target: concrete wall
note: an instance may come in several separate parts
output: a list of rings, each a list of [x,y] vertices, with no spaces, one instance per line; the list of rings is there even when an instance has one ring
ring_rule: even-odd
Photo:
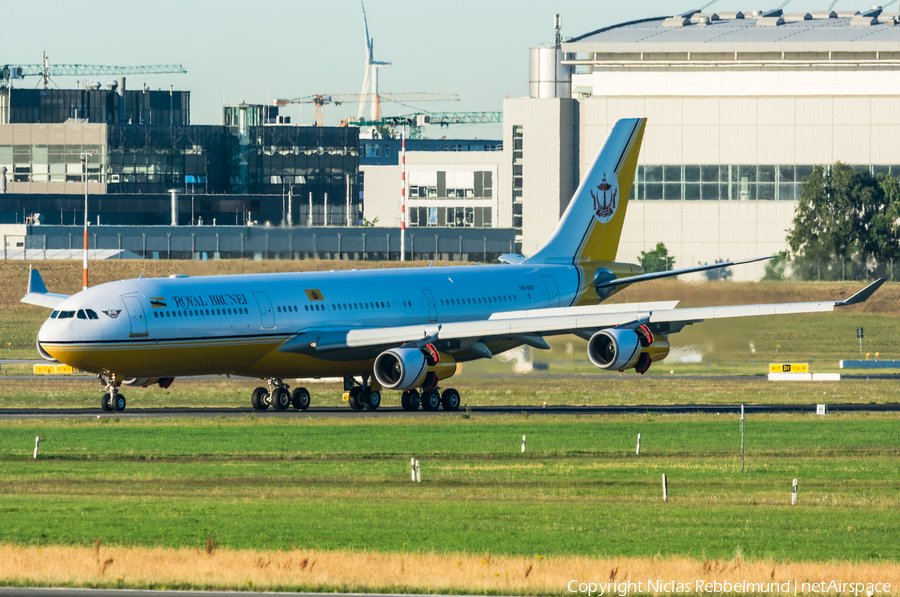
[[[376,226],[383,227],[400,227],[400,201],[401,183],[400,166],[389,166],[360,166],[360,171],[364,173],[364,218],[370,222],[377,220]]]
[[[821,96],[817,97],[592,97],[581,100],[581,171],[591,163],[614,123],[621,118],[647,117],[648,123],[639,160],[639,164],[740,164],[807,165],[830,164],[839,161],[851,164],[900,164],[900,97]],[[573,133],[562,130],[558,134],[567,138]]]
[[[664,243],[670,255],[675,257],[675,268],[684,268],[724,260],[769,256],[787,249],[786,235],[791,226],[797,203],[792,201],[671,201],[629,201],[627,213],[617,256],[618,261],[638,263],[641,251],[649,252],[660,242]],[[759,280],[764,274],[765,263],[753,263],[733,268],[733,281]],[[703,279],[702,274],[696,274],[694,279]]]
[[[580,182],[579,169],[579,112],[577,100],[567,99],[521,99],[504,99],[504,153],[511,162],[512,140],[512,126],[523,125],[523,199],[522,253],[527,256],[535,253],[550,236]]]

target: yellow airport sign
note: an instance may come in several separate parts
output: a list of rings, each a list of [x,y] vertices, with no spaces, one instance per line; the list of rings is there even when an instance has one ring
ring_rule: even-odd
[[[807,363],[792,364],[776,363],[771,363],[769,366],[769,373],[809,373],[809,367]]]
[[[62,375],[80,374],[85,372],[67,365],[34,365],[34,375],[53,375],[55,374]]]

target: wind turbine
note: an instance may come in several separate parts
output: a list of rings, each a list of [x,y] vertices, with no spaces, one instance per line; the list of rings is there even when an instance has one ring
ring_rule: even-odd
[[[381,118],[380,100],[378,94],[378,69],[384,67],[391,67],[391,61],[375,61],[373,55],[373,49],[374,41],[369,36],[367,21],[364,4],[365,3],[361,0],[365,28],[366,44],[365,72],[362,91],[363,100],[360,104],[358,115],[358,120],[362,121],[365,110],[367,95],[371,105],[371,120],[375,121]]]

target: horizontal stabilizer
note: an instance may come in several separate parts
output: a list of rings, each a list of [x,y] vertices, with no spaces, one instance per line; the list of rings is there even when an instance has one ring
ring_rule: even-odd
[[[706,265],[688,268],[643,274],[634,276],[619,278],[596,284],[597,290],[611,288],[628,285],[639,282],[652,280],[692,273],[722,268],[750,263],[774,258],[776,256],[768,256]]]
[[[525,260],[525,257],[519,254],[511,253],[500,255],[497,259],[501,262],[516,265],[520,263]]]
[[[38,270],[32,268],[29,273],[29,277],[26,295],[21,300],[21,302],[49,308],[54,308],[67,299],[69,295],[53,293],[49,293]]]

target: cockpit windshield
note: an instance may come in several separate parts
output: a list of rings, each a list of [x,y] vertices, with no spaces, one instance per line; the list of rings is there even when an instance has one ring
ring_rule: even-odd
[[[51,319],[68,319],[77,317],[78,319],[87,320],[99,320],[97,313],[91,309],[80,309],[77,311],[53,311],[50,316]]]

